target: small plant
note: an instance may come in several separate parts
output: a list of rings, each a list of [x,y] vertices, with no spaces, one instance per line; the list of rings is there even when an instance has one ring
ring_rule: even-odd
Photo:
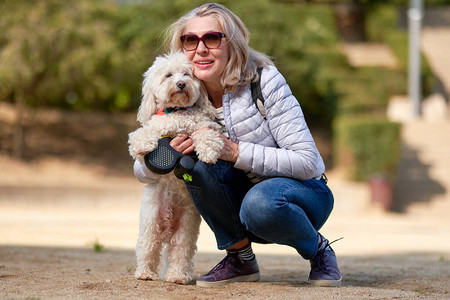
[[[412,291],[422,295],[428,293],[425,291],[420,289],[416,289]]]
[[[135,266],[127,266],[126,269],[127,273],[131,273],[133,271],[134,267]]]
[[[94,252],[100,253],[98,252],[103,252],[105,249],[104,245],[102,244],[96,239],[93,243],[93,248]]]

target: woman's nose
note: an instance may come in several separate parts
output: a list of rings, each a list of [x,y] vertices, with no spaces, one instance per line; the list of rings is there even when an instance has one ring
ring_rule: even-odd
[[[200,41],[199,41],[196,51],[201,53],[203,52],[207,52],[209,50],[206,46],[202,40]]]

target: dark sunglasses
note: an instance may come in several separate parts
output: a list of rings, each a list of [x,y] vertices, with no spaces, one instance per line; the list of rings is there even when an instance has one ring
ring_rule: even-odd
[[[183,48],[187,51],[192,51],[196,49],[197,49],[199,42],[202,41],[207,48],[210,49],[220,48],[222,38],[224,38],[227,36],[223,33],[219,32],[209,32],[200,37],[194,34],[190,34],[182,35],[180,38]]]

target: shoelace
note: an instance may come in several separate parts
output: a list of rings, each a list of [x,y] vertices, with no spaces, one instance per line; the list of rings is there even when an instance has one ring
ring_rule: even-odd
[[[345,237],[341,237],[333,241],[328,243],[328,241],[327,239],[328,246],[338,241],[343,239]]]
[[[342,237],[339,238],[331,242],[327,242],[329,241],[326,239],[325,240],[327,244],[324,248],[324,249],[319,252],[321,253],[317,253],[315,258],[314,260],[318,267],[321,269],[327,270],[327,264],[325,264],[325,258],[329,256],[329,255],[325,253],[326,248],[331,245],[331,244],[340,240],[344,238]]]
[[[317,254],[315,259],[314,260],[315,263],[318,268],[322,270],[323,269],[327,270],[325,262],[325,255],[321,253],[320,253],[318,254]],[[321,252],[323,252],[322,250]]]
[[[210,272],[211,273],[217,270],[222,269],[225,267],[226,263],[230,260],[240,259],[237,255],[233,255],[228,253],[223,260],[218,263]]]

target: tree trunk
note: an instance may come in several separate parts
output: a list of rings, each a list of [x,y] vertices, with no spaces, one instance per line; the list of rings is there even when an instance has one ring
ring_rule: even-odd
[[[334,5],[338,30],[338,31],[342,39],[347,42],[358,42],[366,40],[365,23],[365,8],[364,4],[359,1],[354,0],[350,2],[339,2]]]
[[[13,130],[13,143],[12,156],[18,159],[23,159],[25,143],[25,134],[24,121],[23,121],[25,114],[25,101],[24,97],[22,93],[18,94],[15,98],[16,110],[16,118]]]

